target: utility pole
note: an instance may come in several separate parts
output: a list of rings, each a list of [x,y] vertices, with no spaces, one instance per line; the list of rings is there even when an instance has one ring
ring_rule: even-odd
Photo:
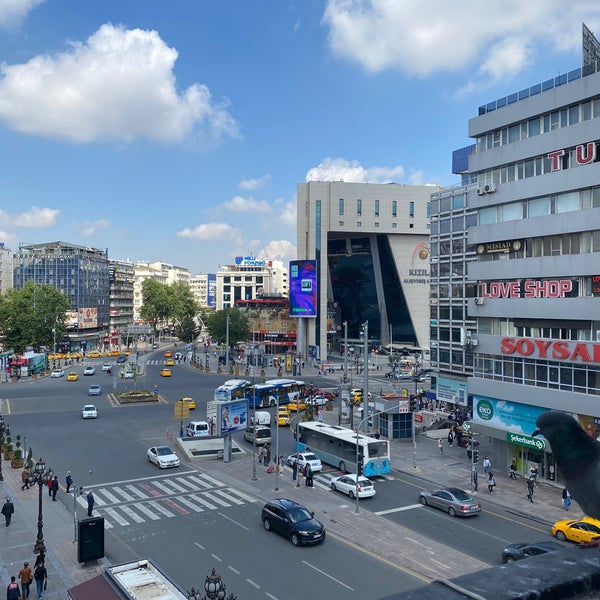
[[[363,377],[364,375],[363,392],[363,422],[366,422],[365,431],[368,431],[368,417],[365,421],[365,419],[369,414],[369,404],[368,399],[369,395],[368,390],[368,321],[366,321],[362,324],[363,344],[363,366],[364,370]]]

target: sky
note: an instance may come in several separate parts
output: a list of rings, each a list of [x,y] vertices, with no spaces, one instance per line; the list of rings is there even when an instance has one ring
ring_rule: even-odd
[[[486,0],[411,0],[202,0],[0,0],[0,242],[15,252],[21,244],[61,241],[107,250],[110,259],[169,263],[190,269],[191,275],[216,271],[239,256],[255,256],[285,262],[296,259],[296,185],[311,180],[342,180],[349,182],[455,185],[460,180],[450,172],[452,151],[470,144],[468,122],[483,104],[581,66],[581,23],[600,35],[600,4],[586,0]]]

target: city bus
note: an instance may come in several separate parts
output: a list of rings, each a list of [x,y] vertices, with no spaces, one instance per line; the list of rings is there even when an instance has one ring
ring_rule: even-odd
[[[248,401],[249,408],[254,408],[273,407],[277,405],[278,397],[280,397],[280,391],[277,386],[267,383],[259,383],[248,387],[245,392],[246,397]]]
[[[280,404],[285,404],[303,398],[305,394],[305,383],[304,381],[289,379],[283,379],[274,379],[266,380],[265,384],[273,385],[279,390]]]
[[[310,451],[317,455],[322,461],[335,467],[344,473],[348,472],[357,473],[356,459],[357,455],[357,434],[351,429],[334,425],[330,425],[317,421],[310,422],[298,422],[297,427],[296,449],[300,451]],[[368,477],[383,475],[390,473],[391,467],[389,442],[385,440],[378,440],[361,433],[358,437],[358,456],[363,464],[363,474]]]
[[[246,380],[242,380],[232,379],[233,380],[228,380],[214,390],[213,399],[219,401],[229,401],[244,397],[248,388],[251,386],[250,382]]]

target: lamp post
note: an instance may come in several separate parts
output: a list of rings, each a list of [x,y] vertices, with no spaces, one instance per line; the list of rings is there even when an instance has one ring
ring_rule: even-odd
[[[225,366],[226,372],[229,372],[229,335],[230,317],[228,314],[226,317],[226,345]]]
[[[187,600],[236,600],[237,596],[231,593],[227,596],[226,586],[213,567],[211,573],[206,578],[204,584],[204,591],[205,595],[201,597],[201,591],[192,587],[187,596]]]
[[[43,523],[42,500],[42,489],[54,475],[53,471],[49,468],[47,468],[45,463],[41,458],[34,464],[34,472],[32,476],[30,476],[30,484],[38,483],[39,496],[38,503],[38,528],[36,542],[33,549],[33,553],[44,556],[46,552],[43,536]]]
[[[8,426],[5,422],[4,418],[0,415],[0,442],[4,442],[4,433]],[[2,454],[0,451],[0,481],[4,481],[2,470]]]
[[[253,421],[252,426],[254,430],[253,441],[253,461],[252,480],[255,481],[257,480],[256,473],[256,463],[257,459],[256,450],[256,404],[258,400],[255,387],[255,379],[254,356],[254,339],[253,342],[253,349],[250,354],[250,358],[252,363],[252,383],[253,405]]]
[[[347,376],[348,372],[347,368],[348,348],[347,336],[348,332],[348,325],[347,321],[343,321],[344,331],[344,383],[348,382],[347,381]]]
[[[368,361],[369,357],[368,352],[368,321],[363,322],[363,331],[364,335],[363,344],[363,357],[364,371],[363,376],[364,380],[363,389],[364,387],[363,398],[363,409],[367,415],[368,413],[368,404],[369,400],[368,383]],[[366,429],[368,430],[368,425]]]

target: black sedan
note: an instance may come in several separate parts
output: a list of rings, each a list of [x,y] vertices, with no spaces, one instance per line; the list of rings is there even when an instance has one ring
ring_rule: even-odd
[[[536,543],[517,543],[511,544],[504,549],[502,553],[502,563],[511,563],[515,561],[524,559],[529,557],[556,551],[564,549],[564,546],[559,543],[551,541],[544,541]]]
[[[314,513],[300,504],[288,499],[281,498],[269,501],[262,509],[261,519],[265,530],[270,531],[275,531],[291,541],[294,546],[320,543],[324,541],[326,535],[324,525],[314,517]]]

